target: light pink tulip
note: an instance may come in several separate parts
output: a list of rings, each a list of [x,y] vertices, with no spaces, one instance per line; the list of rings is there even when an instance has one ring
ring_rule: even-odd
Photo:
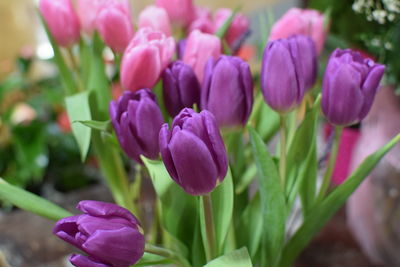
[[[249,19],[247,17],[240,13],[238,13],[234,18],[224,38],[230,46],[234,45],[235,41],[239,40],[249,29],[250,23]],[[216,31],[221,27],[222,27],[232,14],[233,11],[230,9],[225,8],[217,10],[214,21],[215,27],[215,31]]]
[[[217,36],[205,33],[203,33],[198,30],[194,30],[188,37],[183,58],[183,61],[194,69],[195,73],[201,83],[203,81],[204,69],[206,64],[208,60],[212,57],[216,60],[221,54],[221,47],[222,49],[221,40]]]
[[[80,25],[78,17],[76,13],[70,0],[41,0],[39,4],[39,8],[42,15],[48,26],[51,33],[58,45],[62,46],[67,47],[79,41],[80,37]]]
[[[306,9],[292,8],[286,12],[282,18],[275,23],[271,30],[270,40],[274,40],[282,38],[286,38],[292,35],[297,34],[301,34],[310,36],[315,42],[318,53],[322,51],[324,44],[326,36],[326,30],[324,27],[324,16],[319,12],[315,10],[310,9]]]
[[[96,28],[96,21],[98,14],[102,7],[108,0],[78,0],[77,3],[77,11],[80,21],[82,29],[86,34],[92,35],[92,34]]]
[[[114,0],[112,1],[108,1],[102,6],[97,18],[96,22],[98,30],[101,36],[104,41],[110,48],[116,52],[120,53],[124,52],[125,49],[134,35],[133,24],[132,26],[130,12],[125,3]]]
[[[168,14],[167,13],[165,9],[160,7],[154,6],[148,6],[140,13],[139,18],[138,27],[141,28],[145,27],[149,27],[155,30],[163,32],[166,36],[171,36],[171,25]]]
[[[157,6],[164,8],[167,12],[172,23],[176,23],[184,27],[188,27],[193,20],[195,16],[195,8],[193,4],[193,0],[157,0],[156,3]]]
[[[171,61],[176,49],[173,37],[167,37],[162,32],[156,31],[150,28],[140,28],[127,48],[123,56],[121,67],[121,82],[124,88],[132,91],[136,91],[143,88],[152,88],[158,81],[162,72],[168,65]]]
[[[196,7],[195,18],[189,27],[189,31],[187,32],[192,32],[192,31],[197,29],[204,33],[208,33],[212,34],[215,32],[214,25],[211,12],[206,8],[198,7]]]

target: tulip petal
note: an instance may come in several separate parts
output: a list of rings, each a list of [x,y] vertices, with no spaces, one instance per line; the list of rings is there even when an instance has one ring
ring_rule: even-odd
[[[73,255],[70,256],[70,259],[69,259],[72,264],[77,267],[112,267],[112,265],[102,263],[98,262],[91,258],[86,256],[73,254]]]
[[[161,128],[159,135],[159,140],[160,150],[164,164],[167,170],[171,176],[173,180],[180,184],[178,174],[174,165],[174,164],[171,153],[168,146],[171,138],[171,134],[168,128],[168,124],[166,122]]]
[[[137,230],[130,227],[126,227],[114,230],[99,230],[89,237],[87,241],[83,245],[83,247],[88,254],[92,255],[103,262],[112,263],[113,266],[129,266],[137,262],[143,256],[145,243],[144,236]]]
[[[140,155],[143,154],[143,150],[141,144],[137,141],[139,141],[132,131],[136,128],[132,127],[131,128],[131,124],[130,119],[128,115],[128,112],[124,112],[121,118],[121,122],[120,127],[121,133],[118,137],[119,143],[120,141],[121,146],[127,155],[138,162],[141,162]]]
[[[361,110],[364,100],[364,96],[361,91],[360,86],[361,80],[361,76],[358,71],[353,68],[350,64],[345,63],[340,66],[335,73],[331,74],[332,76],[329,80],[329,89],[323,92],[328,94],[331,101],[328,107],[323,107],[323,111],[331,123],[338,125],[347,125],[353,123],[358,120],[358,116]],[[331,100],[335,100],[333,104]]]
[[[209,150],[204,142],[194,134],[185,130],[180,130],[174,133],[169,144],[169,147],[174,164],[180,181],[179,182],[180,186],[188,193],[192,195],[200,195],[209,193],[214,189],[217,179],[217,167]]]
[[[180,95],[180,91],[178,87],[178,82],[174,77],[172,72],[171,69],[167,68],[164,72],[162,77],[163,81],[163,96],[165,105],[168,112],[171,116],[175,116],[179,113],[181,105],[180,101],[181,97]]]
[[[56,225],[53,230],[53,233],[61,239],[73,245],[78,248],[82,248],[79,242],[75,239],[75,235],[79,232],[78,228],[77,221],[81,215],[76,215],[78,216],[73,216],[64,218],[60,220],[56,223]]]
[[[248,64],[244,62],[240,64],[240,72],[241,76],[240,80],[241,80],[243,84],[242,88],[244,89],[245,104],[246,104],[244,116],[242,119],[242,123],[245,124],[250,116],[251,112],[252,112],[253,102],[253,79],[251,74],[250,67]]]
[[[83,200],[85,201],[80,201],[76,208],[81,211],[92,216],[103,217],[118,217],[123,218],[135,225],[140,225],[140,224],[136,217],[132,214],[126,209],[117,205],[110,203],[103,202],[90,200]]]
[[[365,97],[364,104],[361,110],[359,117],[360,120],[364,119],[370,110],[372,105],[375,98],[376,93],[379,87],[379,84],[384,74],[385,70],[385,66],[379,64],[372,67],[362,87],[362,91]]]

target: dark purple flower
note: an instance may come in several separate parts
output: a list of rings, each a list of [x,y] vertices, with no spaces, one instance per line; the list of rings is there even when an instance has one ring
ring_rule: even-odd
[[[199,105],[200,99],[200,85],[194,72],[192,68],[181,61],[175,61],[169,65],[169,66],[164,72],[162,76],[163,80],[163,95],[166,108],[169,114],[173,117],[177,115],[183,108],[188,107],[192,108],[194,104]]]
[[[231,56],[222,56],[217,60],[210,58],[205,68],[204,81],[201,96],[201,105],[202,109],[208,110],[214,115],[219,126],[234,126],[246,124],[251,112],[253,103],[253,83],[249,65],[240,58]]]
[[[110,116],[118,139],[121,146],[127,155],[141,164],[140,155],[142,155],[151,159],[156,159],[159,153],[158,136],[159,131],[164,121],[160,110],[156,102],[156,96],[148,89],[142,89],[134,93],[126,91],[117,101],[112,101],[109,108]]]
[[[174,120],[170,131],[168,128],[168,124],[164,124],[161,129],[159,138],[161,154],[167,170],[176,183],[182,187],[188,194],[195,195],[202,195],[210,193],[216,187],[218,182],[222,182],[226,175],[228,166],[227,156],[225,147],[214,117],[210,112],[204,111],[197,113],[190,109],[185,107]]]
[[[186,46],[187,42],[187,39],[183,39],[179,41],[177,45],[177,56],[179,60],[182,60],[184,56]]]
[[[281,39],[269,42],[264,52],[261,74],[261,85],[264,98],[268,105],[275,110],[279,112],[287,112],[293,109],[302,101],[305,91],[305,80],[303,68],[305,64],[302,62],[303,58],[300,54],[303,52],[300,50],[301,44],[301,38],[298,36],[294,36],[287,39]]]
[[[59,220],[54,228],[53,233],[63,240],[85,252],[88,256],[78,255],[72,255],[69,259],[74,266],[81,267],[128,267],[138,261],[142,256],[144,252],[145,240],[143,235],[140,231],[140,225],[136,217],[127,210],[117,205],[103,202],[86,200],[79,203],[77,209],[83,212],[84,214],[69,217]]]
[[[316,81],[318,72],[318,64],[317,53],[314,41],[310,37],[303,35],[297,35],[296,37],[298,46],[301,69],[303,71],[303,75],[305,84],[305,90],[311,89],[314,85]]]
[[[385,70],[385,65],[377,64],[372,60],[364,57],[359,53],[346,48],[346,50],[336,49],[331,56],[324,76],[322,94],[322,110],[329,122],[335,125],[349,125],[360,121],[365,118],[372,106],[376,93]]]

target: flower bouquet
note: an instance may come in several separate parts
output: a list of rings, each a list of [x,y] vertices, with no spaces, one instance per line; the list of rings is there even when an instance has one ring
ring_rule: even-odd
[[[322,49],[327,30],[323,15],[313,10],[292,9],[272,26],[260,19],[263,59],[249,63],[244,42],[249,34],[249,19],[237,10],[221,9],[213,14],[205,8],[196,6],[189,0],[160,0],[142,11],[134,28],[128,2],[115,0],[78,0],[75,7],[70,0],[40,0],[39,9],[54,51],[54,56],[65,91],[65,103],[73,132],[84,161],[89,149],[93,149],[104,178],[113,194],[116,204],[87,200],[81,201],[76,208],[83,213],[75,215],[50,202],[0,180],[0,196],[19,207],[56,221],[53,233],[82,252],[72,255],[69,261],[75,266],[85,267],[104,266],[124,267],[133,266],[238,266],[290,266],[309,242],[329,220],[388,151],[400,140],[400,135],[367,158],[342,185],[332,188],[330,183],[338,149],[338,141],[343,127],[360,122],[369,112],[386,67],[349,49],[333,51],[323,75],[322,83],[318,83],[318,56]],[[317,143],[319,122],[324,118],[335,127],[331,144],[321,149]],[[156,196],[150,210],[144,210],[139,199],[143,179],[150,179]],[[124,163],[134,161],[135,177],[129,177]],[[148,226],[140,223],[149,213],[152,219]],[[293,220],[294,213],[300,213],[301,220]],[[123,88],[116,92],[110,88]],[[328,153],[320,153],[324,148]]]

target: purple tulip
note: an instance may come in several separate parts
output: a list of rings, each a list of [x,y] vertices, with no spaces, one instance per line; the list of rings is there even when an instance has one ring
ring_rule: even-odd
[[[175,182],[183,188],[188,194],[195,195],[202,195],[210,193],[216,187],[218,182],[222,182],[227,172],[228,164],[226,149],[214,117],[211,112],[205,111],[197,113],[190,109],[185,107],[175,118],[169,131],[168,124],[164,124],[161,129],[159,137],[160,148],[162,157],[167,170]]]
[[[348,125],[356,123],[365,118],[372,106],[376,93],[385,70],[385,65],[377,64],[372,60],[364,57],[359,53],[346,48],[346,50],[336,49],[331,56],[324,76],[322,94],[322,110],[329,122],[335,125]]]
[[[301,55],[301,38],[298,36],[294,36],[287,39],[281,39],[269,42],[264,52],[261,74],[261,85],[264,98],[268,105],[273,109],[279,112],[285,113],[293,109],[302,101],[305,90],[305,78],[302,68],[306,65],[301,61],[305,59]]]
[[[253,83],[249,65],[241,59],[237,57],[227,56],[222,56],[217,60],[210,58],[205,68],[204,81],[201,96],[201,107],[213,113],[219,126],[234,126],[246,124],[251,112],[253,103]]]
[[[140,224],[135,216],[125,209],[117,205],[103,202],[86,200],[79,203],[77,209],[85,213],[80,215],[64,218],[58,221],[53,231],[53,233],[63,240],[85,252],[88,256],[78,255],[71,255],[70,260],[73,265],[79,267],[106,267],[110,266],[127,267],[137,262],[142,256],[144,252],[145,240],[143,235],[140,231]]]
[[[318,64],[317,53],[314,41],[310,37],[303,35],[298,35],[294,38],[297,38],[298,47],[299,51],[299,59],[303,73],[304,80],[305,84],[305,90],[311,89],[314,85],[316,81],[318,72]]]
[[[166,108],[169,114],[173,117],[177,115],[183,108],[188,107],[193,107],[194,104],[199,104],[200,100],[200,85],[194,72],[192,68],[181,61],[177,61],[170,64],[168,68],[164,72],[162,77],[163,79],[163,95],[165,103]]]
[[[109,108],[110,116],[117,136],[120,144],[123,149],[128,156],[136,161],[141,163],[140,155],[143,155],[148,158],[155,159],[159,156],[158,133],[164,121],[160,110],[156,102],[156,96],[148,89],[142,89],[134,93],[126,91],[117,101],[112,101]]]

